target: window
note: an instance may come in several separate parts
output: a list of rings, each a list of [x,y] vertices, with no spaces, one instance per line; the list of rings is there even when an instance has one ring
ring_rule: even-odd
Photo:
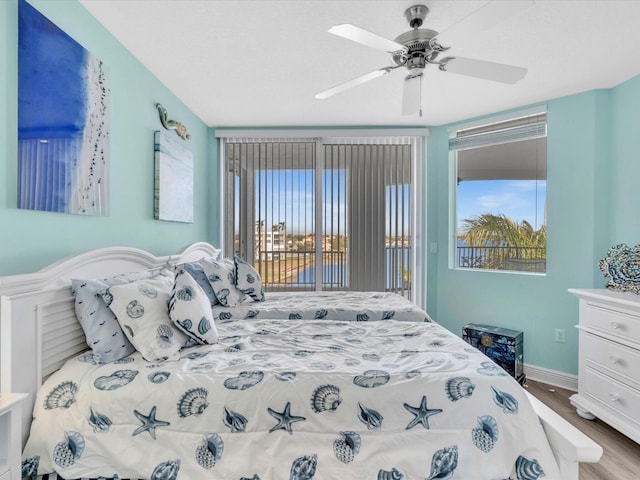
[[[537,113],[480,125],[472,125],[453,132],[448,143],[454,167],[455,197],[455,220],[453,224],[454,244],[451,262],[454,267],[461,268],[546,273],[546,243],[547,239],[546,218],[546,112]]]
[[[414,180],[419,137],[385,137],[381,138],[324,138],[302,139],[225,138],[222,144],[225,176],[224,207],[227,213],[223,228],[225,256],[237,255],[254,264],[262,277],[266,290],[333,290],[392,291],[411,297],[415,258]]]

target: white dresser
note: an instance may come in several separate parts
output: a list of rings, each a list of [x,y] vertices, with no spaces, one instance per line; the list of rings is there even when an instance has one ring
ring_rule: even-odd
[[[606,289],[570,289],[569,291],[579,298],[579,380],[578,392],[569,399],[577,409],[578,414],[588,419],[599,418],[636,442],[640,444],[640,295],[628,292],[617,292]]]

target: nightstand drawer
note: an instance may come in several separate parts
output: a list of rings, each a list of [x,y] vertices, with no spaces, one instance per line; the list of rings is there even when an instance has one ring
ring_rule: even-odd
[[[640,344],[640,316],[629,312],[625,312],[624,309],[617,309],[609,308],[605,305],[594,303],[588,301],[583,309],[580,324],[620,338],[628,341]]]
[[[580,388],[586,396],[590,397],[605,405],[610,409],[623,415],[630,421],[636,422],[640,411],[640,392],[612,379],[606,377],[590,368],[585,368],[580,378]]]
[[[11,480],[11,472],[7,471],[4,471],[4,473],[0,473],[0,480]],[[1,467],[0,470],[1,471],[2,471]]]
[[[580,347],[584,352],[584,359],[587,364],[597,364],[594,368],[603,367],[624,377],[624,382],[633,382],[635,387],[640,389],[640,369],[637,368],[640,363],[640,352],[619,344],[602,338],[586,332],[580,332]]]

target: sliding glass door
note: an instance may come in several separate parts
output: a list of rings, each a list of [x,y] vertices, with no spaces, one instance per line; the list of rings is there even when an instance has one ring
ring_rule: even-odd
[[[261,275],[267,290],[345,290],[398,292],[410,298],[415,251],[413,247],[414,229],[414,142],[395,139],[382,142],[371,139],[225,139],[223,146],[225,181],[225,255],[237,255],[254,264]]]

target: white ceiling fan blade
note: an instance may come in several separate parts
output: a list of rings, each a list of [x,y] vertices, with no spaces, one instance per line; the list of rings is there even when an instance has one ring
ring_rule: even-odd
[[[315,99],[324,99],[347,90],[384,75],[390,72],[394,67],[388,67],[373,71],[331,88],[315,95]]]
[[[418,74],[410,74],[405,77],[403,87],[402,110],[402,115],[405,116],[413,115],[419,113],[421,117],[422,97],[421,93],[423,74],[422,72]]]
[[[394,52],[400,50],[406,50],[406,48],[401,44],[364,29],[351,24],[342,24],[334,26],[328,30],[331,33],[353,41],[369,47],[388,52]]]
[[[528,71],[526,68],[461,57],[448,57],[441,60],[440,70],[484,79],[509,84],[513,84],[523,79]]]
[[[535,4],[535,0],[492,0],[442,32],[434,39],[437,43],[445,47],[452,45],[459,36],[467,36],[471,38],[480,33],[531,7]]]

